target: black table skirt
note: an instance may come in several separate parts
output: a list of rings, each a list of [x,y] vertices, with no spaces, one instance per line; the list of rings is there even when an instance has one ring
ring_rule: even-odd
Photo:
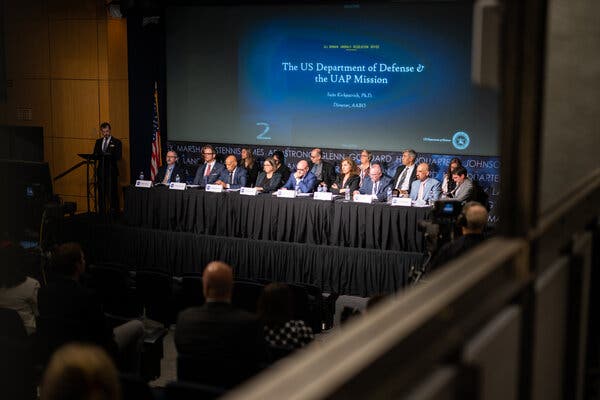
[[[189,189],[185,191],[169,190],[165,187],[147,189],[128,187],[125,191],[125,219],[130,226],[216,236],[244,238],[259,240],[385,250],[423,252],[423,234],[417,230],[417,222],[429,218],[429,209],[406,207],[392,207],[386,204],[370,204],[318,201],[311,198],[279,199],[270,195],[244,196],[237,193],[209,193],[202,190]]]
[[[222,260],[233,266],[236,278],[259,278],[283,282],[301,282],[316,285],[324,291],[350,295],[369,296],[379,293],[393,293],[405,287],[409,267],[422,265],[423,254],[415,253],[325,246],[200,235],[191,233],[135,228],[117,224],[109,225],[74,221],[69,229],[71,239],[83,243],[87,258],[93,262],[109,261],[123,263],[140,268],[155,268],[177,275],[187,272],[201,271],[209,261]]]

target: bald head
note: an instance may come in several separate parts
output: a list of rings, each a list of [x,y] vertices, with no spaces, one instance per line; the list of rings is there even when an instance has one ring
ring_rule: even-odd
[[[421,181],[425,181],[429,176],[430,171],[429,170],[429,165],[426,163],[422,163],[417,166],[416,175],[417,179]]]
[[[213,261],[207,265],[203,273],[203,287],[204,295],[207,300],[220,301],[224,301],[228,302],[231,300],[231,296],[233,281],[233,275],[231,267],[226,263],[219,261]]]
[[[488,212],[484,206],[477,202],[469,202],[464,206],[466,221],[466,225],[463,229],[463,233],[482,233],[487,223],[488,219]]]
[[[235,156],[233,155],[229,155],[225,160],[226,169],[230,172],[234,171],[237,166],[237,160]]]

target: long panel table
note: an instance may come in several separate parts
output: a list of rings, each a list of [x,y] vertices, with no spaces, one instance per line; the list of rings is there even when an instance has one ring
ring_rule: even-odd
[[[232,237],[258,240],[398,251],[423,252],[423,234],[417,229],[418,221],[429,218],[430,210],[426,208],[396,207],[381,203],[367,204],[339,201],[330,202],[306,198],[284,199],[265,194],[254,196],[247,196],[234,192],[212,193],[197,189],[170,190],[165,187],[156,187],[150,189],[129,187],[124,190],[126,223],[130,226],[179,232],[187,232],[204,235]]]

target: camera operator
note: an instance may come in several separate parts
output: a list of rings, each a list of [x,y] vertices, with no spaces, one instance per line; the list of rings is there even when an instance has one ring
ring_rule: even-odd
[[[441,265],[457,257],[482,242],[485,237],[483,233],[486,227],[488,219],[488,213],[485,207],[479,203],[473,201],[465,204],[455,224],[462,230],[462,236],[455,240],[443,245],[434,257],[428,269],[430,271],[435,269]]]

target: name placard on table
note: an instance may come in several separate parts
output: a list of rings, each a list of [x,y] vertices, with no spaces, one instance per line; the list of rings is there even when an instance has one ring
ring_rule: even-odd
[[[186,188],[186,183],[184,182],[171,182],[169,185],[169,189],[176,190],[185,190]]]
[[[316,200],[332,201],[333,199],[333,193],[331,192],[314,192],[313,197]]]
[[[147,188],[151,188],[153,182],[150,180],[138,180],[140,179],[136,180],[135,187]]]
[[[406,206],[410,207],[412,202],[410,198],[408,198],[395,197],[391,199],[393,200],[392,201],[391,205],[394,206]]]
[[[208,192],[219,193],[223,192],[223,188],[221,185],[211,184],[207,184],[205,190]]]
[[[245,187],[241,187],[239,193],[242,195],[256,196],[258,193],[257,189],[255,188]]]
[[[355,194],[353,198],[353,201],[359,203],[364,203],[371,204],[373,201],[373,196],[370,194]]]
[[[292,190],[281,190],[281,189],[276,192],[278,198],[295,198],[296,196],[296,191]]]

